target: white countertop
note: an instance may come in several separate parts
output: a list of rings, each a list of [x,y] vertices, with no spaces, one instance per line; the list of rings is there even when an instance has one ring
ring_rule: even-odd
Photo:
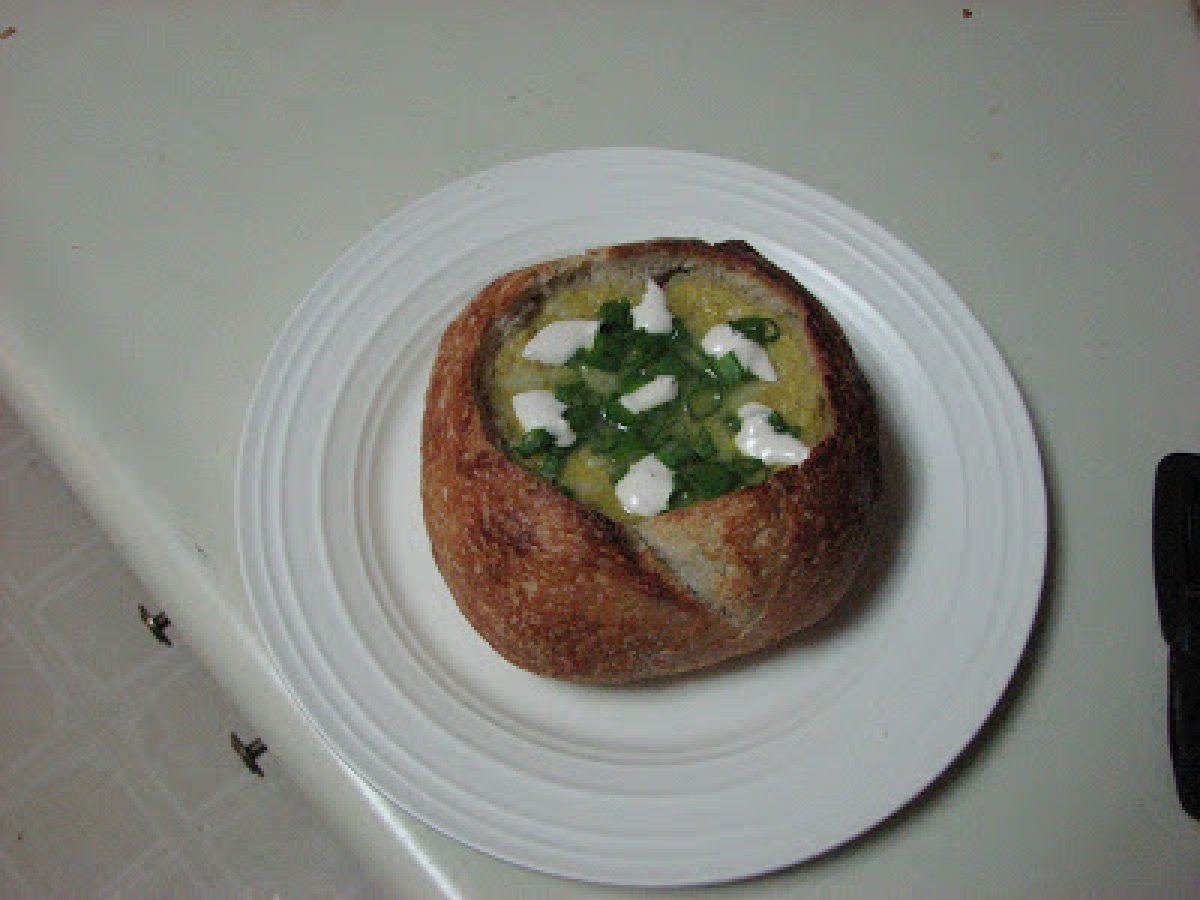
[[[501,162],[558,149],[608,145],[664,146],[729,156],[791,176],[847,202],[902,239],[945,277],[994,338],[1026,397],[1042,446],[1051,507],[1050,563],[1042,608],[1028,652],[1004,701],[964,756],[922,797],[852,845],[795,869],[715,890],[733,896],[896,892],[948,895],[1177,893],[1200,882],[1200,827],[1175,800],[1166,741],[1166,649],[1158,632],[1150,559],[1150,505],[1154,463],[1170,450],[1200,450],[1200,39],[1188,3],[997,4],[899,3],[886,4],[353,4],[314,3],[126,5],[12,2],[0,16],[0,111],[0,386],[215,674],[325,813],[384,881],[413,896],[589,896],[621,892],[535,874],[469,850],[417,823],[368,788],[323,747],[274,675],[242,587],[234,531],[234,484],[241,427],[259,371],[284,321],[335,257],[387,214],[454,179]]]

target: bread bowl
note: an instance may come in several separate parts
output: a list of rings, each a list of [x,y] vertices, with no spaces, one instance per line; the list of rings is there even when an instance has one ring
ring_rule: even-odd
[[[442,337],[427,389],[421,446],[422,509],[435,561],[465,619],[508,662],[539,675],[585,683],[618,684],[692,671],[768,647],[825,617],[843,599],[870,544],[872,512],[882,491],[877,416],[873,394],[838,323],[806,288],[744,243],[668,238],[597,249],[504,274],[485,287],[450,324]],[[786,459],[741,460],[752,424],[802,452]],[[518,395],[562,398],[536,428],[515,411]],[[718,327],[731,322],[748,355],[705,343]],[[673,373],[674,392],[642,410],[630,398],[665,384],[663,372]],[[655,303],[667,305],[672,331],[645,323]],[[650,510],[620,486],[635,481],[658,498]],[[617,371],[611,371],[599,334],[617,334]],[[538,354],[539,340],[573,330],[575,340]],[[639,463],[659,474],[669,461],[667,483],[640,480]],[[755,370],[755,345],[778,367]]]

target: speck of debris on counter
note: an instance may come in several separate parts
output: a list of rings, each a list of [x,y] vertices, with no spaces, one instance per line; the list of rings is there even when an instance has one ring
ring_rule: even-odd
[[[974,14],[972,9],[967,8],[962,8],[962,15],[963,19],[968,19],[972,18]]]
[[[0,40],[11,38],[17,34],[17,28],[10,26],[0,29]]]

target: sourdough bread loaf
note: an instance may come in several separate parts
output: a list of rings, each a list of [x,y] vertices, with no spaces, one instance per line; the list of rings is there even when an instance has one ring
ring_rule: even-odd
[[[540,675],[588,683],[623,683],[694,670],[767,647],[820,620],[844,599],[870,543],[872,511],[882,490],[878,427],[874,398],[840,325],[808,290],[745,243],[664,239],[602,248],[525,268],[499,277],[480,292],[445,331],[431,374],[423,423],[421,488],[425,520],[435,561],[465,618],[494,649],[513,664]],[[761,482],[646,518],[615,515],[580,501],[521,462],[514,451],[495,392],[495,361],[557,289],[595,281],[669,284],[675,278],[700,280],[734,290],[762,309],[797,322],[813,368],[820,418],[819,435],[802,464],[774,469]]]

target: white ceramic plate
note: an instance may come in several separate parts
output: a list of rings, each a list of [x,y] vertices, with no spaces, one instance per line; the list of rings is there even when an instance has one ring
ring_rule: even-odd
[[[697,884],[743,877],[802,861],[865,832],[923,790],[956,757],[985,721],[1015,670],[1035,616],[1043,570],[1046,534],[1043,479],[1027,413],[998,352],[950,288],[902,244],[847,207],[791,180],[728,160],[654,149],[599,149],[518,161],[459,181],[399,211],[346,253],[316,286],[283,332],[265,368],[246,424],[238,485],[238,533],[249,594],[267,645],[292,693],[336,753],[382,793],[427,823],[476,848],[528,867],[592,881],[639,885]],[[419,431],[428,372],[443,327],[481,286],[506,270],[592,246],[667,235],[746,240],[808,285],[842,322],[884,409],[890,529],[855,599],[835,620],[770,652],[693,677],[626,689],[584,688],[538,678],[507,665],[464,622],[432,562],[419,501]]]

